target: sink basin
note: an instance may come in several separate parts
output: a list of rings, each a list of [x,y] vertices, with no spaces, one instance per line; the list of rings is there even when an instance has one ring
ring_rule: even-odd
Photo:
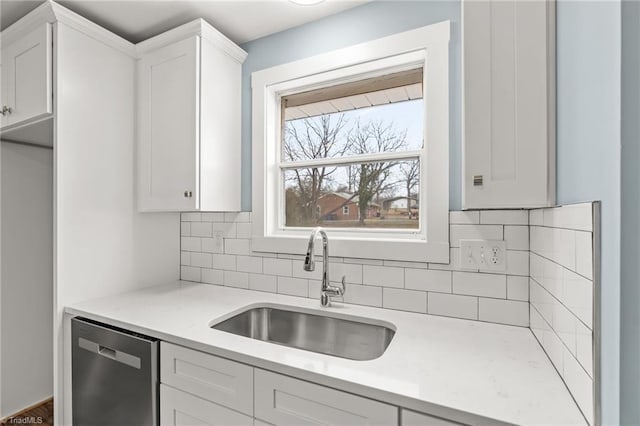
[[[355,360],[371,360],[379,357],[384,353],[394,336],[395,330],[389,325],[378,324],[363,322],[356,318],[326,316],[321,313],[313,313],[289,310],[271,306],[260,306],[250,308],[210,327],[214,329],[254,339],[324,354]]]

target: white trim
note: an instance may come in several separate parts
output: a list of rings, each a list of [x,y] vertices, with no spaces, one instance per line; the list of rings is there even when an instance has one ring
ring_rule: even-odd
[[[422,154],[422,150],[411,150],[413,151],[389,152],[384,152],[369,154],[347,156],[316,159],[293,161],[284,161],[277,164],[282,169],[290,169],[305,168],[317,166],[349,165],[365,163],[372,163],[386,161],[394,161],[419,159]]]
[[[276,205],[284,206],[279,191],[281,167],[288,168],[310,162],[281,163],[279,149],[271,149],[279,138],[280,97],[287,94],[351,81],[419,67],[424,68],[423,91],[425,121],[424,148],[416,152],[397,153],[401,158],[420,158],[421,196],[425,208],[420,209],[420,223],[427,225],[418,230],[354,230],[326,229],[332,240],[332,255],[337,256],[448,263],[449,259],[448,211],[449,207],[449,55],[450,22],[446,21],[252,73],[253,205],[253,250],[258,252],[303,253],[308,235],[308,229],[282,229]],[[363,157],[386,158],[391,154],[377,154]],[[335,161],[353,163],[355,156]]]
[[[2,32],[2,45],[6,46],[19,39],[35,28],[42,24],[60,22],[80,32],[132,57],[135,57],[135,45],[121,37],[109,31],[74,12],[50,0],[47,1],[17,21]]]
[[[192,21],[139,43],[135,47],[137,56],[140,57],[147,53],[158,49],[178,41],[194,36],[200,36],[204,39],[209,41],[215,46],[230,56],[239,63],[243,63],[247,56],[246,52],[217,30],[201,18]]]

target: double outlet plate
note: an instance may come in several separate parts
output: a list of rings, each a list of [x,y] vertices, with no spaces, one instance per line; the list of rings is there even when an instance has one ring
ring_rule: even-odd
[[[460,267],[464,269],[497,272],[502,272],[506,271],[506,245],[505,241],[499,240],[460,240]]]

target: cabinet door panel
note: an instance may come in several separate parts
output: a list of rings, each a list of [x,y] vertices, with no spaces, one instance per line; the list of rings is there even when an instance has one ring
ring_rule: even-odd
[[[464,0],[463,6],[464,94],[464,165],[463,200],[464,208],[495,208],[544,207],[555,202],[555,110],[554,7],[554,1],[524,2],[509,0],[474,1]],[[474,177],[483,179],[480,184]]]
[[[10,45],[3,48],[2,57],[2,103],[1,107],[6,106],[12,109],[11,113],[4,115],[2,125],[13,125],[30,120],[52,113],[52,27],[48,22]]]
[[[252,418],[216,404],[202,399],[182,391],[177,390],[165,385],[160,385],[160,422],[162,426],[252,426],[254,422]]]
[[[253,368],[249,366],[201,352],[164,342],[161,342],[161,363],[160,378],[161,382],[244,413],[248,415],[253,415]]]
[[[147,55],[138,61],[139,119],[139,171],[139,197],[141,210],[157,210],[172,211],[191,210],[199,208],[199,71],[199,37],[193,37],[165,47]]]
[[[396,407],[329,388],[262,370],[255,369],[255,417],[278,426],[337,425],[382,425],[387,426],[398,425],[398,411]]]

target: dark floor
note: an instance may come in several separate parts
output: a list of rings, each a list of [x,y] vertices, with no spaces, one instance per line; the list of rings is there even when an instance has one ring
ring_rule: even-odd
[[[49,400],[38,406],[15,416],[9,417],[0,423],[0,426],[23,425],[30,425],[53,426],[53,401]]]

